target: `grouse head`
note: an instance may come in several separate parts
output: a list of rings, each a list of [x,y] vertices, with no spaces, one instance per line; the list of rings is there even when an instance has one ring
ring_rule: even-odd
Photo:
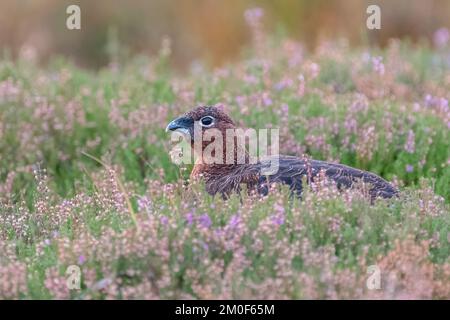
[[[236,127],[232,119],[223,111],[221,107],[211,106],[200,106],[171,121],[166,128],[166,131],[173,131],[181,133],[190,140],[192,145],[194,142],[194,131],[195,125],[202,130],[202,134],[211,129],[219,130],[223,133],[225,133],[226,129],[231,129]]]
[[[190,144],[196,156],[195,164],[207,164],[207,167],[217,165],[231,165],[236,163],[239,155],[247,157],[245,149],[238,146],[237,137],[234,135],[235,125],[233,121],[223,110],[221,106],[201,106],[194,109],[175,119],[168,124],[166,131],[170,131],[182,133],[185,138]],[[228,143],[230,138],[234,140],[230,149]]]

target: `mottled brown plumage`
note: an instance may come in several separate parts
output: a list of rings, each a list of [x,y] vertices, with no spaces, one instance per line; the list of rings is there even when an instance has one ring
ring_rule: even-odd
[[[265,196],[269,191],[269,183],[280,183],[288,185],[293,192],[300,195],[302,190],[302,180],[309,182],[313,181],[322,174],[336,183],[339,188],[352,188],[359,180],[369,185],[369,193],[372,200],[378,197],[385,198],[391,198],[399,192],[389,183],[375,174],[340,164],[331,163],[322,161],[302,159],[292,156],[278,155],[279,169],[274,175],[266,176],[261,174],[261,169],[265,164],[265,160],[252,164],[248,163],[242,164],[206,164],[200,156],[191,173],[191,180],[204,179],[207,192],[213,195],[220,194],[226,196],[233,192],[239,192],[243,183],[250,190],[254,190]],[[191,145],[194,146],[194,123],[198,121],[204,125],[203,132],[213,128],[218,129],[223,132],[227,129],[235,128],[235,124],[229,116],[219,108],[206,106],[196,108],[173,121],[167,126],[167,130],[175,131],[179,130],[186,134],[191,140]],[[202,150],[211,142],[202,142]],[[237,149],[233,150],[236,155]],[[224,154],[226,148],[224,145]]]

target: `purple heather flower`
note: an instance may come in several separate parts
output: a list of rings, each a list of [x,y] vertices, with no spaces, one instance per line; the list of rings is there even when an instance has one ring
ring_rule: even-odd
[[[245,104],[246,100],[246,97],[244,96],[236,96],[235,99],[236,103],[241,107]]]
[[[252,75],[245,75],[243,79],[247,84],[254,84],[258,83],[258,78]]]
[[[409,130],[407,140],[404,146],[405,151],[411,154],[415,152],[415,135],[413,131],[411,130]]]
[[[111,285],[113,281],[112,280],[108,278],[103,278],[105,279],[102,279],[96,283],[94,284],[93,289],[96,290],[102,290],[106,288],[110,285]]]
[[[378,73],[379,75],[383,75],[385,72],[385,67],[382,61],[383,61],[383,58],[380,56],[376,57],[373,57],[372,60],[372,64],[374,72]]]
[[[436,108],[436,109],[445,113],[447,112],[449,107],[448,100],[444,98],[436,97],[435,97],[428,94],[425,97],[425,106],[428,107]]]
[[[284,114],[286,114],[287,115],[289,111],[289,107],[288,105],[284,103],[284,104],[281,105],[281,109],[283,113]]]
[[[284,215],[280,214],[276,215],[273,215],[271,220],[272,220],[273,223],[277,225],[283,225],[285,221]]]
[[[168,223],[168,218],[166,216],[162,216],[160,219],[160,221],[163,225],[167,225]]]
[[[284,215],[285,211],[285,208],[282,206],[276,203],[274,206],[274,209],[277,214],[279,214]]]
[[[244,14],[244,16],[246,20],[249,25],[253,25],[257,24],[264,14],[264,10],[261,8],[257,7],[255,8],[251,8],[246,10]]]
[[[274,85],[274,89],[278,91],[280,91],[284,89],[285,87],[285,83],[282,81],[279,82]]]
[[[446,28],[441,28],[437,30],[436,30],[433,36],[433,41],[436,47],[442,48],[445,47],[448,43],[450,39],[450,33],[448,29]]]
[[[194,217],[192,210],[191,212],[187,213],[185,217],[188,224],[189,225],[191,225],[193,223]]]
[[[278,91],[280,91],[286,88],[288,88],[292,86],[293,82],[292,80],[288,78],[284,78],[279,82],[274,85],[274,89]]]
[[[207,228],[209,228],[211,226],[212,222],[208,214],[204,214],[199,217],[199,223],[202,227]]]
[[[229,222],[228,225],[231,228],[236,228],[240,222],[240,217],[236,214],[231,217]]]
[[[406,172],[411,173],[413,171],[414,167],[412,165],[408,164],[406,166]]]
[[[141,212],[151,213],[152,205],[152,201],[146,196],[141,196],[143,197],[139,197],[137,201],[138,206],[138,210]]]
[[[273,104],[273,102],[268,93],[266,92],[264,92],[262,96],[262,98],[264,106],[269,106]]]
[[[284,206],[280,205],[277,203],[275,203],[273,208],[274,208],[275,213],[274,214],[271,218],[272,222],[275,224],[280,225],[284,224],[285,220],[285,210]]]
[[[86,261],[86,259],[84,255],[80,255],[78,258],[78,263],[79,265],[83,265]]]
[[[434,100],[432,96],[429,94],[427,94],[424,99],[425,101],[425,106],[427,107],[431,107],[433,104],[433,100]]]

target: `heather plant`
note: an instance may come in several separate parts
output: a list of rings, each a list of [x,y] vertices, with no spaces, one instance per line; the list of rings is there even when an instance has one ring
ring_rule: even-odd
[[[435,46],[393,41],[384,49],[365,47],[351,49],[345,41],[324,42],[312,53],[293,40],[266,34],[261,21],[263,12],[256,10],[245,14],[253,39],[253,45],[237,61],[216,70],[200,65],[181,75],[170,66],[170,41],[164,39],[161,51],[154,57],[130,57],[125,62],[116,57],[109,67],[96,72],[84,70],[59,56],[43,68],[23,57],[13,61],[5,57],[0,62],[0,299],[309,299],[314,298],[450,299],[450,111],[448,103],[450,88],[450,43],[441,41]],[[222,103],[240,126],[256,128],[280,128],[280,153],[299,156],[306,154],[317,159],[336,161],[376,173],[393,182],[401,190],[398,198],[371,203],[363,186],[342,192],[324,178],[306,188],[301,198],[291,197],[288,188],[276,185],[265,198],[244,192],[227,200],[207,195],[202,184],[187,182],[190,166],[178,167],[170,161],[170,139],[163,130],[173,117],[197,105]],[[81,290],[69,290],[66,271],[70,265],[79,265],[81,272]],[[373,264],[381,270],[381,289],[371,290],[367,287],[368,269]]]

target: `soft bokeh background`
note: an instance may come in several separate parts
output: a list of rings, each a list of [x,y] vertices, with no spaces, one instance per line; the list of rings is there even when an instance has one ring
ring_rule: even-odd
[[[112,1],[108,0],[85,1],[65,0],[1,0],[0,5],[0,53],[15,56],[21,53],[31,55],[44,64],[51,55],[60,54],[70,57],[80,66],[97,68],[108,64],[110,53],[118,43],[130,54],[140,53],[151,54],[157,51],[166,35],[172,40],[173,64],[180,68],[184,68],[199,60],[214,66],[233,60],[250,39],[243,15],[246,8],[257,6],[262,7],[265,13],[264,24],[270,31],[282,30],[312,49],[321,40],[328,38],[345,37],[354,45],[363,43],[384,46],[391,37],[406,37],[414,41],[431,38],[437,28],[450,26],[450,1],[446,0],[331,0],[289,0],[273,1],[231,0],[227,1],[207,0],[183,0],[179,1],[151,0]],[[65,28],[66,7],[71,4],[79,4],[82,12],[82,31],[70,31]],[[370,31],[365,28],[366,9],[369,4],[379,4],[382,10],[382,30]]]

